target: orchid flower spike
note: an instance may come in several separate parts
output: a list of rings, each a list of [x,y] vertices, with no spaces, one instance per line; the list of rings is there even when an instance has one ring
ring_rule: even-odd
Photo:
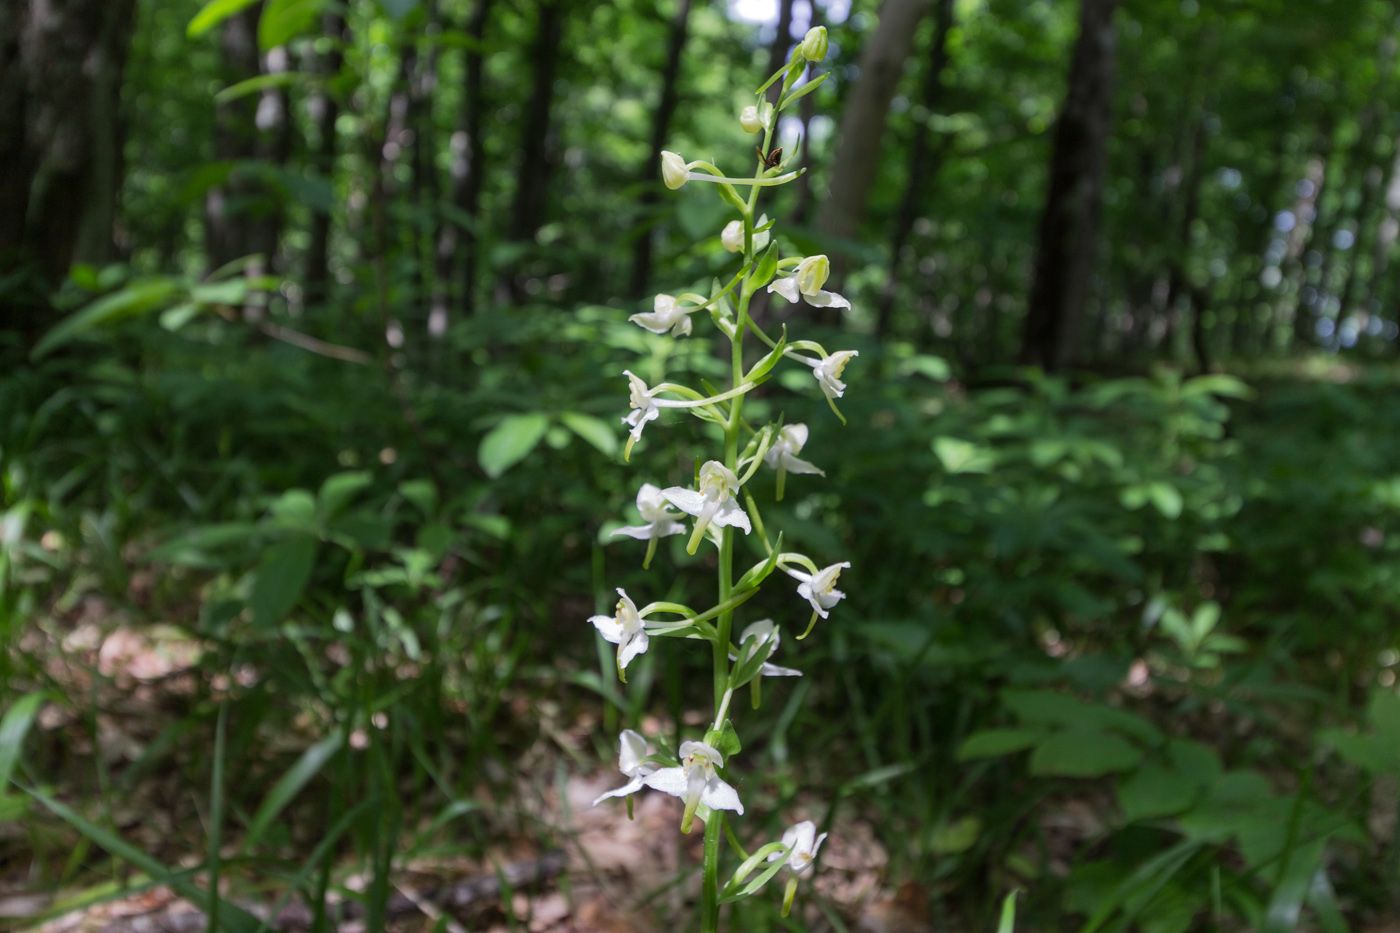
[[[654,389],[649,388],[645,382],[629,371],[623,371],[629,380],[631,413],[620,420],[632,428],[629,441],[624,449],[624,461],[628,460],[633,445],[639,440],[646,423],[659,417],[661,408],[687,409],[701,407],[724,401],[750,391],[756,383],[747,383],[715,396],[685,401],[656,398],[663,391],[676,391],[677,387],[665,382]]]
[[[815,377],[828,400],[842,398],[847,385],[839,378],[850,359],[859,355],[859,351],[843,350],[832,354],[823,359],[816,359],[799,356],[793,357],[813,368]]]
[[[655,552],[657,539],[685,532],[685,526],[675,519],[680,517],[666,508],[668,504],[661,489],[649,483],[642,486],[636,497],[636,507],[646,525],[627,526],[613,530],[612,535],[624,535],[649,542],[643,568],[647,569]]]
[[[788,916],[796,890],[798,879],[810,876],[814,870],[813,863],[822,844],[829,834],[816,835],[816,825],[811,821],[804,821],[790,827],[785,831],[781,841],[786,850],[772,853],[767,857],[769,862],[785,859],[790,873],[785,893],[782,915]]]
[[[721,184],[755,186],[760,187],[779,186],[793,180],[802,174],[802,170],[790,172],[774,177],[765,176],[738,178],[725,176],[711,164],[703,160],[687,162],[677,152],[662,151],[662,174],[665,185],[672,190],[676,190],[693,180]],[[701,172],[691,171],[698,166],[707,170]]]
[[[662,495],[683,512],[697,517],[696,525],[687,546],[687,552],[693,556],[706,529],[712,522],[718,527],[733,526],[742,528],[745,534],[752,532],[748,515],[735,501],[734,494],[739,488],[738,476],[718,461],[711,460],[702,465],[699,475],[699,492],[678,486],[665,489]]]
[[[735,220],[728,223],[721,233],[721,244],[727,251],[735,253],[743,251],[744,247],[744,229],[742,220]],[[771,238],[769,230],[764,231],[753,234],[753,245],[755,253],[766,248]],[[767,215],[762,215],[754,228],[762,227],[768,223]]]
[[[682,306],[674,296],[659,293],[654,300],[654,311],[631,315],[628,320],[653,333],[662,334],[670,330],[672,337],[689,336],[692,332],[692,326],[689,314],[695,309]]]
[[[841,295],[821,289],[830,275],[830,262],[825,254],[803,258],[793,274],[776,278],[767,288],[768,293],[777,293],[792,303],[796,303],[800,297],[810,305],[820,307],[851,308],[850,302]]]
[[[799,423],[784,426],[764,456],[764,463],[778,472],[776,499],[781,500],[783,496],[786,473],[825,475],[823,471],[811,463],[797,457],[808,439],[808,427],[804,424]]]
[[[625,669],[632,659],[648,649],[649,639],[636,605],[621,588],[616,588],[620,598],[615,608],[615,616],[594,615],[587,620],[594,625],[605,640],[618,646],[617,663],[619,678],[625,682]]]
[[[806,631],[798,639],[805,638],[815,624],[818,615],[823,619],[829,618],[829,610],[847,595],[843,592],[834,588],[842,569],[847,569],[851,566],[849,562],[842,562],[825,567],[813,575],[788,567],[784,567],[785,572],[800,582],[797,591],[800,596],[808,601],[814,611]]]
[[[616,797],[624,797],[637,792],[645,786],[644,779],[652,774],[656,769],[644,761],[648,748],[647,739],[633,730],[623,730],[620,735],[619,769],[629,779],[627,784],[602,794],[593,803],[594,807],[604,800]]]
[[[685,809],[681,829],[688,834],[697,806],[702,803],[713,810],[731,810],[743,815],[744,809],[734,788],[717,776],[716,769],[724,766],[723,758],[718,750],[701,742],[685,740],[679,748],[681,766],[658,769],[642,781],[646,786],[685,800]]]

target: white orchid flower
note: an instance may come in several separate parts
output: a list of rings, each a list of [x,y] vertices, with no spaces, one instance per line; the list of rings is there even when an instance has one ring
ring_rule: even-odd
[[[699,492],[678,486],[665,489],[662,494],[679,509],[697,518],[695,529],[688,543],[688,553],[694,554],[707,527],[712,523],[718,527],[732,526],[742,528],[745,534],[752,532],[748,515],[736,502],[733,495],[739,488],[738,477],[720,462],[712,460],[702,465],[699,476]]]
[[[629,458],[632,447],[640,438],[645,424],[659,417],[661,408],[696,408],[727,400],[750,391],[756,383],[748,383],[712,397],[682,401],[656,398],[658,394],[664,391],[676,392],[680,388],[665,382],[653,389],[629,371],[623,371],[629,380],[631,413],[620,420],[631,427],[630,438],[624,450],[624,461]]]
[[[783,499],[786,473],[825,475],[823,471],[811,463],[797,457],[807,441],[809,432],[805,424],[798,423],[784,426],[764,456],[765,464],[777,471],[777,500]]]
[[[781,841],[786,850],[772,853],[768,857],[769,862],[786,859],[786,866],[790,872],[785,891],[782,913],[784,917],[789,915],[799,879],[810,876],[814,870],[813,863],[820,848],[828,834],[817,835],[815,824],[811,821],[804,821],[790,827],[785,831]]]
[[[727,251],[735,253],[740,252],[744,249],[744,228],[742,220],[736,220],[728,223],[721,233],[721,244]],[[771,239],[770,231],[765,230],[753,234],[753,245],[755,253],[766,248]],[[768,218],[764,214],[759,220],[755,227],[762,227],[768,223]]]
[[[692,332],[692,326],[689,314],[696,309],[682,306],[674,296],[659,293],[654,300],[654,311],[631,315],[628,320],[653,333],[662,334],[670,330],[672,337],[689,336]]]
[[[619,527],[611,535],[624,535],[649,542],[643,568],[647,569],[655,552],[657,539],[685,532],[685,525],[675,520],[680,516],[669,511],[663,491],[657,486],[647,483],[642,486],[636,497],[636,507],[646,525]]]
[[[830,609],[846,596],[844,592],[834,589],[841,570],[850,568],[850,562],[843,562],[825,567],[815,574],[810,575],[791,568],[784,568],[789,575],[800,581],[797,590],[798,594],[808,601],[818,615],[824,619],[828,618]]]
[[[824,291],[822,287],[829,276],[830,266],[828,259],[824,254],[802,258],[793,274],[777,278],[767,286],[767,292],[779,294],[791,303],[797,302],[800,298],[815,307],[851,308],[849,301],[837,293]]]
[[[787,828],[780,842],[787,848],[787,852],[775,852],[769,855],[767,860],[771,862],[786,859],[788,869],[797,877],[809,877],[814,871],[813,862],[823,842],[829,834],[816,835],[816,825],[811,821],[804,821]]]
[[[592,804],[596,806],[605,799],[628,796],[643,788],[645,779],[657,770],[644,761],[648,748],[647,739],[633,730],[623,730],[620,735],[619,769],[629,780],[625,785],[600,795]]]
[[[618,645],[617,662],[619,677],[625,681],[624,670],[633,658],[647,650],[649,639],[636,605],[619,586],[616,591],[620,597],[613,616],[595,615],[588,619],[608,642]]]
[[[636,497],[636,507],[642,518],[648,524],[618,528],[613,531],[613,535],[624,535],[640,540],[655,539],[685,532],[685,525],[675,520],[678,516],[667,509],[667,501],[662,490],[653,484],[647,483],[641,487]]]
[[[780,641],[780,634],[777,626],[770,618],[755,622],[746,627],[740,635],[739,649],[745,661],[760,653],[766,658],[771,658],[778,648]],[[757,676],[803,676],[801,671],[772,664],[765,660],[760,668]],[[731,661],[739,662],[740,658],[731,652],[729,656]]]
[[[742,815],[744,810],[735,789],[717,775],[716,769],[724,766],[723,758],[718,750],[701,742],[685,740],[679,748],[681,766],[658,769],[642,781],[646,786],[685,800],[686,805],[682,823],[682,831],[689,833],[692,819],[698,806],[702,803],[713,810],[730,810]]]
[[[859,356],[859,351],[844,350],[834,353],[823,359],[817,359],[795,355],[791,357],[813,368],[815,377],[828,400],[842,398],[847,385],[839,379],[847,363],[854,357]]]

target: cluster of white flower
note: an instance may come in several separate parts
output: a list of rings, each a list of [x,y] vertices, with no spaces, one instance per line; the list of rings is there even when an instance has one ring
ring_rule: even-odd
[[[682,741],[674,758],[659,738],[653,754],[647,738],[632,729],[621,732],[619,767],[628,782],[600,796],[595,804],[650,788],[684,800],[681,829],[688,833],[696,814],[706,823],[700,927],[707,933],[718,929],[720,904],[754,893],[785,866],[789,872],[783,914],[789,911],[799,879],[809,876],[824,838],[811,821],[801,821],[745,859],[725,886],[719,887],[719,843],[727,813],[744,814],[738,790],[725,779],[726,760],[741,748],[729,712],[733,692],[748,684],[757,707],[763,677],[801,677],[800,671],[770,663],[780,644],[780,628],[771,618],[754,621],[733,639],[735,609],[754,596],[776,569],[796,580],[795,594],[812,610],[801,640],[846,596],[835,586],[848,561],[819,567],[808,555],[782,550],[782,534],[770,541],[748,484],[761,465],[776,472],[776,498],[782,500],[787,474],[826,475],[818,466],[800,457],[809,440],[808,425],[773,423],[755,428],[740,416],[746,395],[767,379],[784,357],[808,366],[833,412],[847,387],[840,377],[856,350],[829,352],[817,342],[769,336],[749,315],[750,300],[759,292],[821,308],[851,308],[846,298],[826,288],[831,266],[826,255],[781,257],[772,222],[755,210],[759,189],[792,181],[802,173],[787,170],[778,150],[766,157],[781,111],[820,84],[825,75],[794,87],[809,62],[820,61],[827,51],[825,28],[812,29],[786,65],[758,90],[758,103],[743,109],[738,120],[745,131],[764,134],[758,169],[752,177],[729,177],[707,161],[689,161],[673,151],[662,153],[662,180],[674,191],[693,181],[711,182],[739,216],[724,227],[718,239],[725,250],[741,255],[741,268],[725,288],[716,283],[708,296],[692,293],[656,295],[651,309],[628,319],[651,333],[679,339],[691,336],[695,313],[705,311],[731,343],[734,382],[727,391],[703,393],[670,381],[651,386],[628,370],[631,410],[622,420],[630,429],[623,459],[628,459],[648,423],[659,419],[663,409],[677,409],[723,428],[725,453],[700,465],[692,486],[643,484],[635,497],[640,523],[618,528],[612,534],[648,542],[643,567],[649,567],[660,539],[685,533],[692,517],[686,550],[693,555],[707,539],[718,550],[719,604],[702,613],[680,603],[656,602],[640,607],[620,587],[614,615],[595,615],[588,620],[607,641],[615,645],[618,676],[625,680],[627,666],[649,648],[654,637],[680,637],[711,642],[715,667],[715,719],[701,738]],[[737,534],[756,537],[766,557],[735,579],[734,548]],[[768,347],[767,353],[745,371],[744,337],[750,331]],[[776,105],[762,99],[767,88],[782,81]],[[764,864],[757,878],[745,879]]]

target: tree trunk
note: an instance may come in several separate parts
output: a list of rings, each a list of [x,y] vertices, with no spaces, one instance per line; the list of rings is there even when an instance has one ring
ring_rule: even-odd
[[[891,255],[887,281],[879,305],[876,332],[877,339],[883,339],[887,334],[897,292],[901,255],[922,206],[924,186],[929,177],[937,173],[943,150],[941,146],[937,152],[930,151],[927,121],[916,121],[913,140],[909,148],[906,195],[899,207],[891,240]],[[923,91],[923,104],[930,115],[939,109],[945,89],[943,74],[948,62],[948,36],[952,26],[954,11],[954,0],[939,0],[935,12],[935,28]]]
[[[33,263],[33,290],[26,298],[11,292],[0,309],[0,329],[17,329],[30,336],[48,323],[37,315],[46,307],[46,291],[62,279],[73,261],[101,263],[116,257],[113,227],[122,173],[122,122],[120,118],[120,88],[135,17],[135,0],[10,0],[0,5],[0,277]]]
[[[445,332],[448,324],[448,292],[459,242],[461,246],[460,300],[463,311],[470,314],[475,306],[476,271],[479,218],[478,207],[483,178],[482,117],[484,106],[483,86],[484,40],[492,0],[476,0],[465,30],[474,42],[465,52],[463,94],[457,129],[451,140],[451,201],[460,216],[440,225],[435,251],[437,286],[429,322],[430,333]]]
[[[326,300],[329,296],[329,243],[332,221],[332,212],[317,210],[312,215],[305,278],[306,300],[308,304]],[[311,100],[311,110],[317,129],[316,149],[313,157],[316,170],[328,184],[334,181],[337,146],[336,125],[339,114],[338,100],[328,91],[322,90]],[[347,25],[342,12],[331,10],[323,14],[323,31],[331,42],[330,50],[320,63],[320,71],[326,81],[331,81],[339,74],[343,65],[344,49],[349,37]]]
[[[533,69],[532,93],[525,114],[516,188],[508,234],[508,240],[532,242],[544,220],[548,177],[550,166],[550,128],[555,77],[563,35],[564,7],[561,0],[539,0],[538,22],[532,55]],[[506,283],[513,303],[522,304],[525,296],[523,285],[513,268],[505,271]]]
[[[911,52],[914,33],[928,6],[928,0],[884,0],[880,8],[878,25],[862,50],[859,60],[859,77],[850,89],[841,120],[838,146],[832,167],[829,197],[820,210],[817,222],[818,231],[835,241],[854,239],[864,213],[883,151],[883,136],[890,104],[902,75],[904,63]],[[844,270],[845,260],[842,246],[838,242],[832,244],[833,276]]]
[[[660,170],[661,155],[679,99],[679,80],[692,0],[681,0],[680,7],[672,23],[665,64],[661,77],[661,94],[653,120],[651,149],[641,175],[644,187],[640,198],[642,232],[636,237],[629,289],[632,298],[642,298],[647,289],[651,268],[655,216],[660,199],[657,183]]]
[[[1065,105],[1056,124],[1046,203],[1040,221],[1036,265],[1024,327],[1020,362],[1055,369],[1075,362],[1079,353],[1079,334],[1097,250],[1097,231],[1111,117],[1116,42],[1113,16],[1119,0],[1081,0],[1080,34],[1076,44]]]
[[[1183,186],[1184,200],[1174,243],[1172,243],[1167,275],[1167,288],[1165,307],[1168,315],[1174,315],[1179,298],[1185,293],[1195,305],[1192,286],[1186,279],[1185,269],[1191,246],[1191,232],[1198,210],[1207,138],[1207,116],[1203,108],[1196,122],[1190,156],[1190,163],[1183,173]],[[1193,327],[1193,347],[1200,368],[1203,372],[1208,368],[1201,319],[1201,310],[1197,307]]]

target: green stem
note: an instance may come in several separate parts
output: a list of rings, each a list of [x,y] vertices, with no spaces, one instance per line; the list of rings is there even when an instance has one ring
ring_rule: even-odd
[[[703,873],[704,881],[701,897],[701,925],[702,933],[717,933],[719,927],[718,880],[720,841],[724,819],[721,811],[712,811],[710,818],[705,825],[703,852]]]

